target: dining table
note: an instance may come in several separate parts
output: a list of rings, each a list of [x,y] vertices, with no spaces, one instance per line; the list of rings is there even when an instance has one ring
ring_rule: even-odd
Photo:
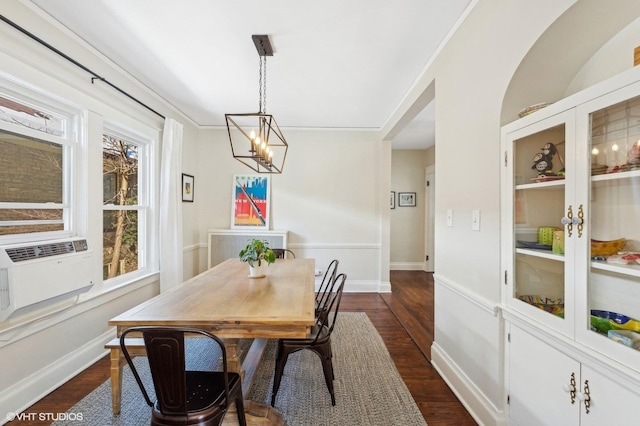
[[[268,339],[291,338],[306,338],[315,322],[315,261],[311,259],[278,259],[267,267],[263,277],[250,278],[248,265],[233,257],[174,287],[110,319],[108,323],[116,328],[118,338],[127,328],[142,326],[167,326],[192,327],[208,331],[224,340],[230,370],[240,373],[243,378],[243,395],[248,395],[257,366],[261,359]],[[122,369],[127,362],[118,347],[112,347],[111,363],[112,408],[115,415],[120,412]],[[242,362],[238,345],[238,339],[254,339]],[[135,355],[144,355],[144,345],[130,351]]]

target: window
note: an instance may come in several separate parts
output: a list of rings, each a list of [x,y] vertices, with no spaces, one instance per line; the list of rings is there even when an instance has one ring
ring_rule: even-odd
[[[74,214],[69,183],[74,173],[72,159],[77,148],[76,143],[70,138],[78,132],[71,131],[78,115],[65,110],[59,105],[54,106],[40,95],[40,100],[35,101],[29,97],[31,93],[27,90],[25,96],[17,96],[0,87],[0,241],[10,241],[32,239],[45,236],[51,237],[71,234]]]
[[[149,222],[149,186],[146,178],[149,168],[148,160],[149,142],[138,136],[125,131],[106,128],[103,138],[103,279],[107,280],[138,271],[146,267],[146,260],[143,254],[147,252],[146,227]]]

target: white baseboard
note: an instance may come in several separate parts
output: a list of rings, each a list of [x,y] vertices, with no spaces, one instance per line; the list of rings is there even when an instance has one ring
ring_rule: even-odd
[[[347,278],[345,282],[344,293],[386,293],[391,292],[391,286],[390,282],[386,282],[365,280],[351,280]]]
[[[414,271],[416,270],[420,271],[424,270],[424,262],[391,262],[390,265],[390,270],[410,270]]]
[[[391,288],[391,283],[389,282],[380,282],[380,284],[378,292],[381,293],[391,293],[392,289]]]
[[[71,353],[67,356],[40,370],[35,372],[17,384],[0,392],[0,424],[6,423],[10,412],[18,414],[26,409],[87,368],[104,356],[107,352],[104,347],[105,343],[115,337],[115,330],[111,329]]]
[[[435,341],[431,347],[432,365],[476,421],[481,425],[492,425],[501,426],[507,424],[504,412],[496,408],[464,373],[438,344]]]

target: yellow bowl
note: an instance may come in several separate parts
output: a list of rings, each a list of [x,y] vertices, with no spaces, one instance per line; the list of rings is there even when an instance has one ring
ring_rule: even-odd
[[[608,241],[601,241],[591,239],[591,256],[609,256],[617,254],[623,247],[625,243],[625,239],[620,239]]]

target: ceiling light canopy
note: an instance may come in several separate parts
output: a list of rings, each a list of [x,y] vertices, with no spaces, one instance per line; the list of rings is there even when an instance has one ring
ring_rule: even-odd
[[[266,56],[273,56],[273,50],[268,35],[253,35],[252,38],[258,52],[259,58],[259,112],[253,113],[225,114],[230,143],[233,157],[258,173],[277,174],[282,173],[286,156],[288,145],[274,117],[266,112]]]

